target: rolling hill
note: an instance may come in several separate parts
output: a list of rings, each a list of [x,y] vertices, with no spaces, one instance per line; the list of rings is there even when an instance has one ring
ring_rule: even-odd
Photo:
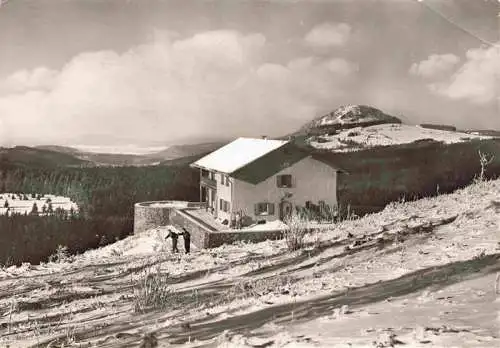
[[[198,155],[205,154],[211,152],[227,143],[228,142],[214,142],[194,144],[173,145],[162,151],[154,153],[148,155],[148,157],[157,159],[162,161],[166,161],[178,159],[182,158],[195,157]]]
[[[84,163],[88,165],[101,166],[124,166],[181,165],[188,164],[224,145],[227,142],[206,142],[204,143],[173,145],[162,151],[141,155],[136,154],[104,153],[84,151],[72,147],[55,145],[46,145],[34,147],[22,147],[25,153],[31,151],[31,156],[35,156],[39,152],[40,158],[36,159],[35,163],[43,162],[46,157],[49,153],[56,157],[58,153],[61,157],[61,165],[67,165],[69,160],[72,165],[79,163]],[[19,152],[19,149],[15,151],[8,149],[12,156],[20,157],[20,154],[14,155],[13,152]],[[53,162],[49,159],[48,165]],[[35,160],[33,158],[28,160]]]
[[[36,148],[24,146],[17,146],[12,148],[0,148],[0,162],[4,165],[11,164],[29,166],[52,167],[62,167],[89,166],[93,164],[86,160],[79,158],[74,155],[69,153],[39,148]]]

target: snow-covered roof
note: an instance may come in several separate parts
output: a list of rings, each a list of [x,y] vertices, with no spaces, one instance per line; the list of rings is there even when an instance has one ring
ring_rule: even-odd
[[[197,167],[229,174],[253,162],[259,158],[275,150],[288,143],[288,141],[266,139],[246,138],[241,137],[220,148],[195,162],[190,166]]]

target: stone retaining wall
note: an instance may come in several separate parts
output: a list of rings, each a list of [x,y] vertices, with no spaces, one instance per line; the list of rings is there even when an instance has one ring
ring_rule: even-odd
[[[136,203],[134,206],[134,234],[140,233],[152,228],[169,225],[170,223],[170,216],[173,210],[180,208],[194,207],[198,207],[202,204],[196,202],[176,201],[152,201],[150,202],[146,202]]]
[[[230,244],[241,241],[254,243],[261,242],[268,240],[277,240],[283,238],[283,230],[241,230],[235,231],[231,230],[223,231],[218,231],[189,214],[189,210],[200,208],[200,203],[168,201],[161,202],[147,202],[139,203],[135,205],[136,220],[134,222],[134,232],[139,233],[148,229],[155,228],[161,226],[172,225],[181,230],[184,228],[191,234],[191,241],[197,248],[214,248],[226,244]]]
[[[199,222],[194,219],[188,214],[181,209],[172,209],[170,216],[170,224],[178,228],[184,228],[190,233],[191,237],[191,241],[196,247],[201,248],[208,248],[209,246],[207,237],[212,231],[208,228]]]

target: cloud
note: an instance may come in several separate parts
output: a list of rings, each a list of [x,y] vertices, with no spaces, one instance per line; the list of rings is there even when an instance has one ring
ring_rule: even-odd
[[[418,63],[413,63],[409,71],[413,75],[420,76],[426,78],[433,78],[438,77],[445,73],[448,73],[459,63],[460,59],[459,57],[453,54],[441,54],[439,55],[435,54],[430,56],[426,59]]]
[[[351,28],[348,24],[342,23],[324,23],[314,27],[311,31],[306,34],[305,38],[305,42],[309,45],[315,47],[328,47],[341,46],[347,43],[351,33]]]
[[[244,34],[234,31],[221,30],[200,33],[188,38],[180,38],[169,35],[156,35],[154,41],[133,48],[121,54],[111,51],[86,52],[76,56],[58,71],[41,68],[15,73],[0,83],[0,112],[4,134],[0,142],[85,144],[85,139],[106,138],[135,139],[142,142],[173,141],[202,135],[229,136],[259,134],[273,128],[277,132],[290,131],[290,127],[312,118],[319,110],[335,106],[335,99],[343,94],[342,82],[354,71],[352,63],[338,58],[300,58],[282,64],[265,62],[266,38],[260,34]]]
[[[9,93],[16,93],[25,92],[29,90],[50,89],[54,83],[57,75],[57,71],[49,69],[45,67],[39,67],[31,71],[25,70],[19,71],[11,75],[4,81],[0,85],[0,92]]]
[[[500,42],[495,45],[488,47],[483,47],[469,50],[466,54],[466,60],[452,76],[447,79],[430,84],[429,88],[434,92],[452,99],[459,100],[467,100],[476,104],[485,104],[499,99],[500,91]]]

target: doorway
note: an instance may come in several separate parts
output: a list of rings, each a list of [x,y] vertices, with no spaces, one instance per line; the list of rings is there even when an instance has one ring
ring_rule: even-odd
[[[279,216],[282,221],[286,218],[290,216],[291,216],[293,207],[291,202],[285,200],[281,202],[279,208],[280,206]]]

